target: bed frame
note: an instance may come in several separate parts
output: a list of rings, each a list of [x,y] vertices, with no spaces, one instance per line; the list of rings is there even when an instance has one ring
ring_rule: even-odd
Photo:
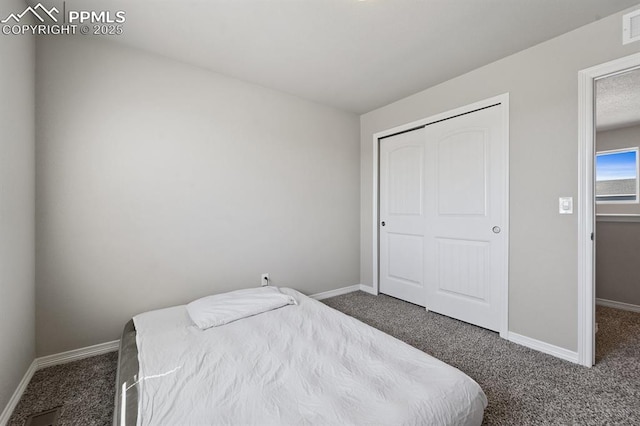
[[[138,351],[136,343],[136,332],[133,320],[131,320],[125,325],[120,343],[116,384],[116,393],[114,411],[113,425],[116,426],[136,425],[138,412],[138,373],[139,369],[138,358]]]

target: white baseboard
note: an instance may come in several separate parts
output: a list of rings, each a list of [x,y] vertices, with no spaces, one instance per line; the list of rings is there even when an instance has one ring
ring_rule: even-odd
[[[360,290],[360,284],[354,285],[337,289],[323,292],[315,294],[308,296],[317,300],[321,300],[353,292]]]
[[[640,312],[640,306],[631,304],[604,299],[596,298],[596,304],[599,305],[628,311],[635,312]]]
[[[37,369],[40,369],[52,366],[66,363],[94,356],[99,355],[118,350],[120,341],[116,340],[91,346],[42,357],[36,358]]]
[[[0,415],[0,425],[4,426],[8,423],[9,419],[23,394],[27,386],[34,374],[37,369],[37,363],[35,359],[29,367],[23,377],[8,403]]]
[[[350,286],[315,294],[308,296],[317,300],[322,300],[328,298],[337,296],[357,291],[362,291],[373,295],[377,295],[373,287],[360,284]]]
[[[579,360],[578,353],[544,342],[515,333],[509,332],[507,336],[507,339],[512,342],[538,351],[564,360],[579,364]]]

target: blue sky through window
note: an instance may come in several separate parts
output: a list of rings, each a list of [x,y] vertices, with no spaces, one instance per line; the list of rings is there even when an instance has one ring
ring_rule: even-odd
[[[600,181],[626,179],[633,179],[637,178],[637,151],[625,151],[623,152],[618,152],[602,154],[597,154],[596,159],[596,181]]]

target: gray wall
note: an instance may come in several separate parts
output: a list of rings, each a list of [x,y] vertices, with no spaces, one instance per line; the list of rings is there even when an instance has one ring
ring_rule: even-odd
[[[572,196],[577,201],[578,187],[578,70],[640,51],[640,43],[621,46],[621,13],[603,19],[394,103],[361,116],[361,284],[372,285],[372,135],[376,132],[510,91],[510,250],[509,327],[510,331],[573,351],[577,350],[577,258],[578,236],[577,215],[558,215],[558,196]]]
[[[359,117],[271,90],[227,78],[202,69],[103,41],[72,37],[42,37],[37,41],[37,271],[37,355],[41,356],[117,339],[125,322],[137,312],[188,302],[203,295],[257,285],[263,272],[270,272],[274,286],[292,286],[308,294],[359,284]]]
[[[605,131],[600,131],[596,133],[596,150],[601,151],[628,148],[640,146],[640,125]],[[596,214],[640,214],[640,203],[635,203],[631,204],[597,204],[596,209]]]
[[[639,260],[640,250],[640,222],[607,222],[599,221],[596,226],[596,297],[640,306],[640,264]]]
[[[0,89],[3,98],[0,107],[0,220],[0,314],[0,412],[5,407],[34,358],[35,354],[34,269],[34,74],[35,44],[31,36],[10,36],[2,35],[0,39]],[[24,3],[18,0],[3,3],[3,10],[22,11]]]

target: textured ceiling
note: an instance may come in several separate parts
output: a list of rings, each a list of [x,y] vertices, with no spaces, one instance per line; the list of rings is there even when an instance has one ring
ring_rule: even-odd
[[[596,82],[596,128],[601,131],[630,126],[640,124],[640,69],[631,71],[601,79]]]
[[[141,0],[133,1],[111,0],[66,0],[65,10],[125,10],[124,35],[99,37],[196,65],[219,73],[356,113],[363,113],[387,104],[636,4],[638,0],[294,0]],[[40,0],[45,5],[56,5],[62,10],[62,0]]]

